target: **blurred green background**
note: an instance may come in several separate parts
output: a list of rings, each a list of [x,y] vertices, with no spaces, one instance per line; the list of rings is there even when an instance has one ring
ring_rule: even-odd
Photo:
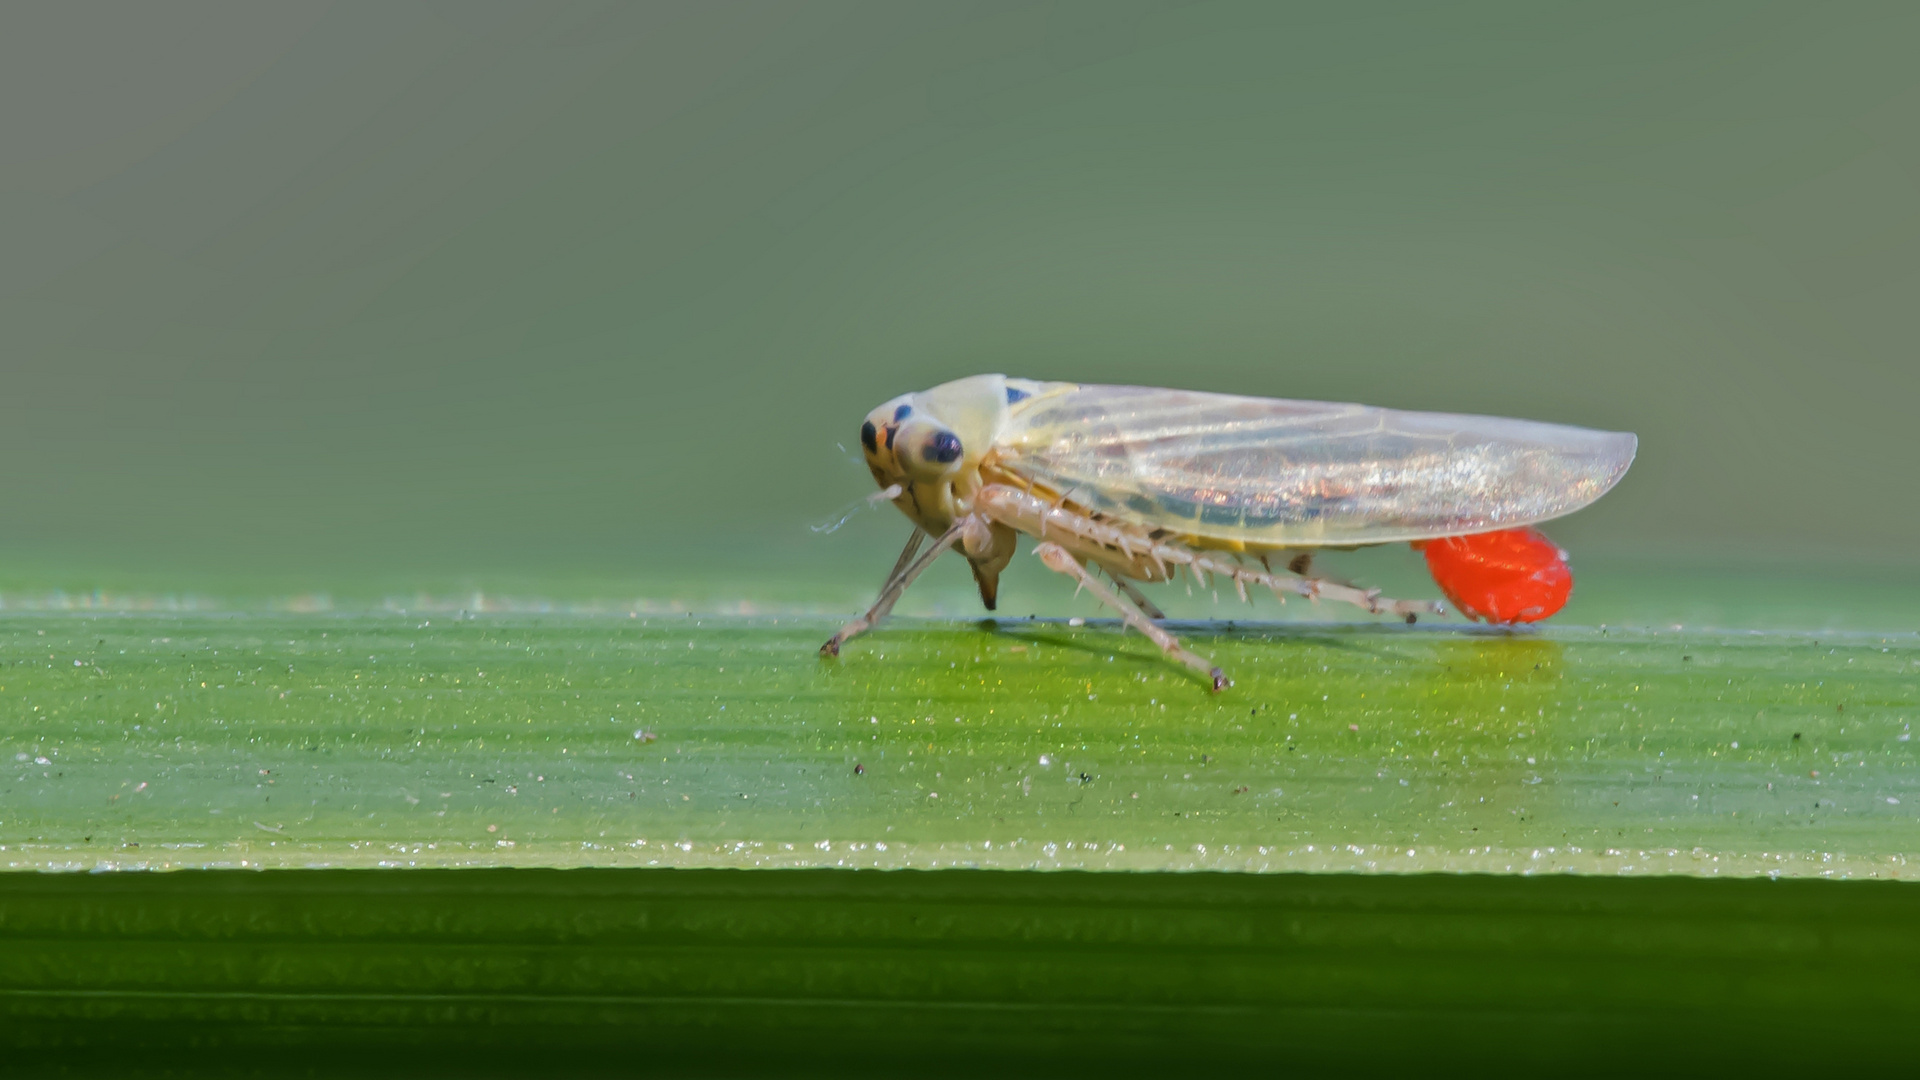
[[[497,589],[527,595],[844,605],[873,586],[906,528],[893,514],[866,514],[831,536],[809,529],[872,487],[847,447],[865,410],[893,394],[981,371],[1505,414],[1639,432],[1642,457],[1616,494],[1554,529],[1582,566],[1639,568],[1682,595],[1721,561],[1835,578],[1913,626],[1920,314],[1920,8],[1910,4],[1279,5],[1266,3],[461,3],[7,4],[0,20],[0,592],[115,590],[273,596]],[[1361,577],[1419,582],[1402,551],[1359,564]],[[965,573],[948,567],[931,595],[965,596]]]

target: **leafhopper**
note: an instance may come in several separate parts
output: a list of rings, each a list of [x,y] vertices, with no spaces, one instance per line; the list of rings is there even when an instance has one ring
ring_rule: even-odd
[[[914,531],[871,608],[821,646],[827,656],[883,618],[911,584],[940,554],[955,547],[967,558],[987,609],[996,607],[999,578],[1026,534],[1044,566],[1074,579],[1167,653],[1206,677],[1216,691],[1230,684],[1222,670],[1187,650],[1159,622],[1165,617],[1133,584],[1166,582],[1183,573],[1204,582],[1227,581],[1244,601],[1250,589],[1343,602],[1413,622],[1419,613],[1445,613],[1437,602],[1398,600],[1311,574],[1313,552],[1404,541],[1423,551],[1440,590],[1468,617],[1506,623],[1539,621],[1564,605],[1572,581],[1565,553],[1531,526],[1569,514],[1595,501],[1623,477],[1636,452],[1636,436],[1520,420],[1126,386],[1090,385],[979,375],[898,397],[871,411],[860,430],[865,459],[881,493],[915,524]]]

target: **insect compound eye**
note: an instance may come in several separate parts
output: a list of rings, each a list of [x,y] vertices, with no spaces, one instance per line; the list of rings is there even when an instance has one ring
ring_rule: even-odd
[[[959,438],[951,432],[942,430],[933,435],[922,450],[922,455],[925,461],[949,464],[959,459],[962,454],[962,447]]]
[[[860,439],[869,455],[878,453],[877,429],[871,421],[867,421],[861,426]]]

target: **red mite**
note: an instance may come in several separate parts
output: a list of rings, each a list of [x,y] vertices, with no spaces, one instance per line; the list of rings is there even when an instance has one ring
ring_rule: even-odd
[[[1573,585],[1566,552],[1535,528],[1521,528],[1415,542],[1413,548],[1423,550],[1432,576],[1441,590],[1463,615],[1493,623],[1533,623],[1549,617],[1564,607]]]

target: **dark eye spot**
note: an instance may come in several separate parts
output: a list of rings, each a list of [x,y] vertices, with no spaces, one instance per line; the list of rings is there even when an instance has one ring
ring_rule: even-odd
[[[940,431],[933,436],[923,450],[923,456],[928,462],[950,463],[958,459],[962,453],[961,441],[952,432]]]
[[[897,407],[894,413],[893,418],[895,422],[902,421],[912,414],[912,409],[910,405],[903,404]]]
[[[1008,404],[1016,403],[1031,396],[1029,392],[1010,386],[1006,388],[1006,398]]]
[[[869,421],[862,424],[860,435],[861,442],[869,454],[874,454],[878,452],[877,430],[873,422]]]

